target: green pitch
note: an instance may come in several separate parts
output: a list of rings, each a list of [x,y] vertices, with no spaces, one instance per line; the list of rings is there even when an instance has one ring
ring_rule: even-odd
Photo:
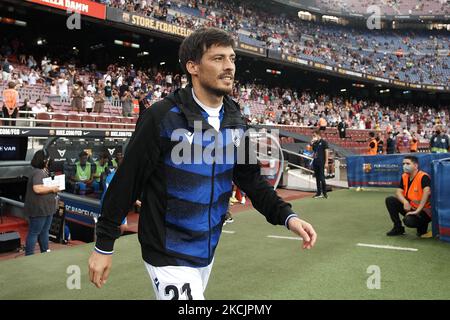
[[[293,207],[305,219],[314,225],[318,234],[318,241],[314,250],[302,251],[300,241],[267,236],[296,237],[283,227],[269,225],[262,216],[254,210],[236,214],[234,223],[226,225],[224,229],[235,233],[224,233],[219,244],[211,277],[205,295],[209,299],[450,299],[450,244],[433,239],[416,238],[414,229],[407,229],[407,235],[391,238],[384,235],[392,226],[384,206],[384,198],[392,192],[380,191],[357,192],[350,190],[331,192],[328,199],[304,199],[293,202]],[[89,244],[43,254],[0,262],[0,299],[154,299],[151,283],[140,256],[140,250],[136,235],[124,236],[116,242],[111,278],[103,289],[97,289],[89,283],[87,273],[87,261],[93,245]],[[380,289],[368,289],[368,280],[374,273],[367,273],[369,266],[377,266],[380,271]],[[80,289],[67,289],[67,281],[76,286],[72,273],[67,273],[69,266],[79,266],[81,273]],[[394,250],[357,246],[358,242],[363,244],[391,246],[418,250],[414,251]]]

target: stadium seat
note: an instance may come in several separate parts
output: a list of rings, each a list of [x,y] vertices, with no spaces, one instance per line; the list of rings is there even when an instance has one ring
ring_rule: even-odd
[[[110,118],[109,116],[105,116],[101,115],[96,117],[97,127],[100,128],[109,128],[111,127],[109,123],[110,123]]]
[[[80,115],[76,114],[70,114],[67,116],[67,120],[70,121],[76,121],[80,123],[72,123],[68,122],[67,125],[67,127],[77,128],[81,128],[82,126],[81,121],[82,117]]]
[[[133,122],[135,118],[129,117],[122,117],[121,119],[122,123],[126,124],[124,126],[125,129],[132,129],[135,127],[129,124],[133,124],[136,122]]]
[[[116,117],[114,116],[110,118],[110,120],[112,124],[112,128],[117,129],[123,129],[124,127],[121,117]]]
[[[52,121],[51,126],[54,127],[66,127],[67,125],[67,116],[63,114],[58,113],[54,113],[52,117],[52,120],[57,120],[59,122],[54,122]],[[65,122],[60,122],[60,121],[64,121]]]
[[[41,112],[36,114],[36,120],[51,120],[51,115],[46,112]],[[50,122],[47,121],[43,122],[37,121],[36,124],[36,126],[43,126],[47,127],[50,126]]]
[[[96,117],[89,115],[84,115],[83,117],[82,115],[83,127],[88,128],[97,128],[97,124],[95,123],[96,121]],[[93,122],[91,123],[85,123],[87,122]]]

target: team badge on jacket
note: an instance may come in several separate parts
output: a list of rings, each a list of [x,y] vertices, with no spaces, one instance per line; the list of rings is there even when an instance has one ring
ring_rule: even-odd
[[[241,138],[242,134],[240,129],[233,129],[231,130],[232,136],[232,140],[235,146],[238,147],[240,146]]]

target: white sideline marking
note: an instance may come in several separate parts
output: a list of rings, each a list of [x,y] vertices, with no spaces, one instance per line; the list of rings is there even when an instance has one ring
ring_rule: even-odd
[[[298,241],[303,240],[302,238],[298,237],[289,237],[281,236],[269,235],[266,237],[270,238],[283,239],[293,240],[297,240]]]
[[[223,230],[222,231],[224,233],[233,234],[237,233],[235,231]]]
[[[358,243],[357,246],[366,247],[378,248],[385,249],[395,250],[410,251],[414,251],[415,253],[419,249],[411,248],[398,247],[386,245],[378,245],[368,244]]]

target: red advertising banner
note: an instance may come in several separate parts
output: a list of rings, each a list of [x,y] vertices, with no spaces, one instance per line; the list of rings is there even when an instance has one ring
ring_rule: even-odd
[[[76,12],[82,15],[89,16],[104,20],[106,19],[106,6],[102,4],[87,0],[27,0],[27,1],[38,4],[55,8],[74,13]]]

